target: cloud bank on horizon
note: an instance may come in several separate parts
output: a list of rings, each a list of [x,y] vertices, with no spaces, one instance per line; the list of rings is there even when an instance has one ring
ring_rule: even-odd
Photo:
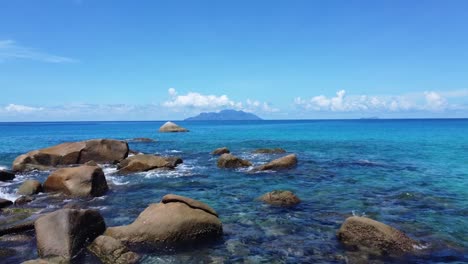
[[[442,92],[430,91],[419,93],[410,93],[402,95],[388,95],[384,96],[372,95],[348,95],[345,90],[338,90],[334,96],[317,95],[305,98],[301,97],[291,98],[291,106],[283,109],[275,107],[270,103],[249,99],[242,101],[231,100],[228,95],[208,95],[195,92],[189,92],[185,94],[179,94],[175,88],[168,88],[168,100],[157,103],[140,105],[120,104],[98,104],[76,103],[52,106],[31,106],[11,103],[0,107],[0,121],[43,121],[66,120],[152,120],[182,118],[188,117],[204,111],[217,111],[225,109],[235,109],[253,113],[273,119],[293,118],[308,118],[314,114],[320,113],[319,117],[324,115],[333,118],[349,114],[350,118],[366,117],[372,115],[379,115],[390,118],[395,117],[429,117],[442,115],[446,117],[467,117],[468,106],[464,102],[468,97],[468,89]],[[462,101],[458,103],[452,101]]]

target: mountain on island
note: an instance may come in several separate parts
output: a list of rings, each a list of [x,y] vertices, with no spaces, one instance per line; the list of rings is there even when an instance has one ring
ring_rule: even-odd
[[[223,110],[219,112],[204,112],[194,117],[191,117],[184,120],[186,121],[200,121],[221,120],[262,120],[262,119],[254,114],[245,112],[243,111],[239,111],[227,109],[228,110]]]

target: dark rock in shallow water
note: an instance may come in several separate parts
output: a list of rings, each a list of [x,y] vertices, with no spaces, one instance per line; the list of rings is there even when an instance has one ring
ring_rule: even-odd
[[[213,153],[210,154],[215,155],[219,155],[226,154],[230,153],[230,150],[226,147],[221,147],[223,148],[218,148],[211,152]]]
[[[297,157],[295,154],[291,154],[274,160],[265,164],[255,168],[254,171],[273,170],[289,169],[297,165]]]
[[[69,260],[96,238],[104,232],[105,228],[105,223],[103,218],[98,211],[90,210],[61,209],[36,219],[35,225],[38,253],[40,257],[48,257],[59,256]]]
[[[279,154],[286,153],[286,151],[284,149],[280,148],[274,148],[270,149],[266,148],[261,148],[263,149],[258,149],[254,151],[253,152],[253,153],[258,154]]]
[[[244,160],[235,156],[231,154],[222,154],[218,160],[217,165],[220,168],[233,168],[248,167],[252,165],[252,163],[250,161]]]
[[[39,181],[35,180],[27,180],[22,183],[17,192],[18,194],[23,195],[32,195],[42,192],[42,185]]]
[[[0,209],[3,208],[7,207],[12,205],[14,203],[11,201],[6,199],[0,198]]]
[[[89,247],[88,245],[88,250],[98,257],[104,264],[130,264],[137,263],[139,259],[139,255],[131,251],[117,239],[107,236],[102,235],[97,237]]]
[[[121,162],[119,165],[119,169],[118,173],[124,174],[147,171],[160,168],[171,169],[175,168],[178,164],[183,163],[181,159],[177,157],[166,157],[151,155],[141,154],[143,155],[137,155],[129,157]]]
[[[53,257],[49,258],[45,258],[30,260],[24,262],[21,264],[70,264],[70,260],[62,257]]]
[[[0,181],[9,181],[14,179],[15,177],[15,176],[14,172],[6,170],[0,170]]]
[[[345,246],[379,255],[399,255],[414,251],[418,243],[414,240],[410,238],[402,232],[392,227],[369,218],[353,216],[348,218],[347,218],[340,228],[337,234],[338,238]]]
[[[152,204],[144,210],[132,224],[125,226],[109,227],[104,234],[128,243],[144,244],[153,246],[172,247],[191,245],[196,245],[201,242],[217,240],[222,234],[222,225],[215,211],[207,205],[198,201],[185,197],[174,195],[165,195],[160,203],[156,204]]]
[[[29,230],[34,229],[34,222],[40,215],[34,214],[38,211],[36,209],[24,208],[6,208],[2,210],[2,217],[0,220],[0,236],[7,234],[17,233]]]
[[[276,191],[269,192],[261,196],[259,199],[264,202],[272,205],[285,207],[289,207],[294,206],[300,203],[300,199],[293,193],[290,191],[278,190],[274,190]]]
[[[103,172],[101,168],[96,166],[89,166],[84,165],[77,167],[59,169],[49,175],[47,179],[44,183],[44,188],[45,192],[60,192],[67,195],[76,196],[102,196],[107,192],[108,186]]]
[[[167,122],[159,128],[159,132],[189,132],[189,130],[185,128],[181,127],[174,123],[169,121],[170,122]]]
[[[134,138],[128,141],[133,142],[138,142],[147,143],[156,142],[156,140],[149,138],[143,138],[139,137],[141,138]]]
[[[31,196],[24,196],[24,195],[20,197],[15,200],[14,204],[18,206],[19,206],[32,202],[35,198]]]
[[[128,151],[129,151],[127,142],[108,139],[98,139],[94,140],[89,140],[85,141],[61,144],[47,148],[32,151],[17,157],[13,163],[13,170],[18,171],[24,171],[36,169],[41,170],[46,170],[58,166],[78,164],[83,164],[92,160],[99,163],[113,163],[122,160],[128,156]]]

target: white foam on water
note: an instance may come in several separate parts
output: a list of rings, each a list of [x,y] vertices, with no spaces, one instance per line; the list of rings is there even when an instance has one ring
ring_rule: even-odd
[[[1,165],[0,166],[0,170],[8,170],[8,167]]]
[[[158,169],[140,173],[137,174],[143,174],[145,178],[176,178],[181,177],[192,176],[194,170],[204,168],[200,166],[195,166],[188,164],[184,163],[179,165],[173,170],[158,170]]]
[[[182,153],[182,151],[176,150],[169,150],[166,152],[175,153]]]
[[[0,187],[0,198],[6,199],[11,201],[13,202],[18,198],[21,196],[17,195],[15,191],[10,188],[4,187]]]
[[[130,184],[128,183],[130,182],[125,180],[125,176],[106,176],[106,180],[110,182],[115,185],[125,185]]]
[[[413,244],[413,248],[416,250],[423,250],[429,248],[430,244],[422,245],[424,244]]]

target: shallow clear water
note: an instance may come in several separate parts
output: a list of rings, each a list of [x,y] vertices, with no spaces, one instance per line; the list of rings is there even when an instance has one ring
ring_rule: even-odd
[[[366,215],[400,229],[413,238],[424,242],[429,248],[422,254],[408,258],[404,261],[419,263],[468,262],[468,120],[378,120],[207,122],[177,122],[190,129],[189,133],[161,134],[156,131],[164,122],[85,122],[63,123],[0,123],[0,166],[8,168],[16,156],[29,151],[68,141],[76,141],[95,138],[129,139],[139,137],[155,138],[155,143],[128,143],[132,149],[147,153],[181,156],[185,162],[174,171],[137,173],[129,176],[113,176],[114,167],[104,168],[111,189],[103,198],[63,200],[43,194],[29,205],[45,211],[52,211],[68,203],[79,203],[86,207],[99,209],[109,227],[130,223],[151,203],[158,202],[164,194],[173,193],[200,200],[212,206],[220,215],[225,233],[221,241],[205,247],[173,253],[152,252],[145,255],[143,263],[215,262],[284,263],[344,263],[346,254],[336,238],[336,231],[345,218],[353,214]],[[246,158],[257,165],[282,155],[255,155],[250,153],[257,148],[280,147],[298,155],[299,161],[297,168],[285,171],[250,174],[243,170],[224,170],[216,168],[216,158],[209,154],[213,149],[227,145],[233,154]],[[264,193],[277,189],[290,189],[301,198],[302,204],[292,209],[284,209],[266,206],[255,199]],[[17,188],[23,180],[31,178],[45,180],[48,172],[33,172],[17,176],[16,181],[0,184],[0,197],[14,199]],[[37,257],[34,241],[14,244],[16,254],[4,261],[14,263]],[[81,259],[86,262],[96,262],[92,256],[85,254]],[[0,242],[0,247],[9,246],[4,242]],[[385,262],[402,262],[390,259]]]

